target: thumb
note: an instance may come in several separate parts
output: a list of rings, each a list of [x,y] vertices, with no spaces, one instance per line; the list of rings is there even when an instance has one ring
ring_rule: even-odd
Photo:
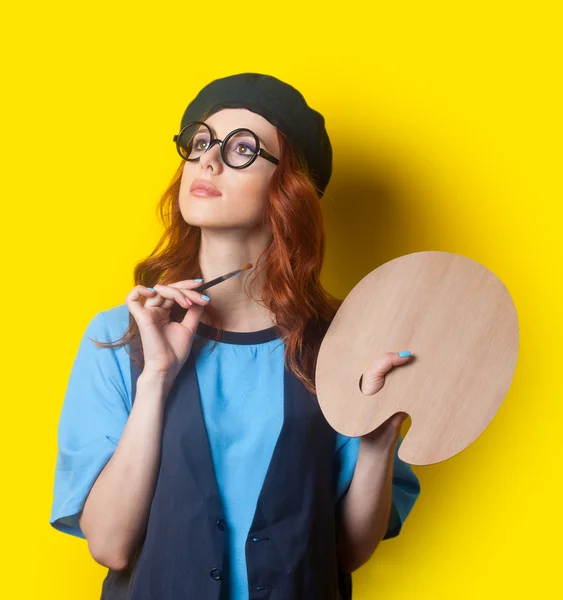
[[[197,328],[205,307],[194,303],[193,305],[189,307],[180,323],[187,329],[191,331],[195,335]]]
[[[407,356],[400,356],[405,352],[388,352],[374,362],[366,372],[362,374],[361,383],[361,391],[366,395],[371,395],[376,393],[383,387],[385,380],[385,375],[395,366],[399,366],[404,364],[410,360],[411,356],[410,351]]]

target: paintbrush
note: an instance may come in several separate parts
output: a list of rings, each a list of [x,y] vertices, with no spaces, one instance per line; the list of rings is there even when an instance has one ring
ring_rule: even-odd
[[[247,263],[239,269],[218,277],[208,282],[202,284],[193,290],[197,292],[202,292],[207,289],[240,273],[244,271],[249,270],[253,266],[251,263]]]

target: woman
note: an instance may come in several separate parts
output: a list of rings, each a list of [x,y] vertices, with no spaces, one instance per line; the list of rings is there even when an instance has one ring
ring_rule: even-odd
[[[104,600],[244,599],[331,600],[351,598],[351,573],[368,559],[381,539],[397,536],[419,493],[419,482],[409,465],[398,460],[399,427],[405,415],[397,415],[362,439],[339,435],[327,424],[316,400],[313,374],[319,345],[340,303],[324,291],[319,279],[324,253],[324,234],[320,201],[331,175],[332,151],[322,115],[309,107],[298,90],[274,77],[246,72],[210,82],[187,107],[175,140],[182,162],[159,207],[166,229],[155,251],[135,268],[135,286],[122,305],[97,313],[86,329],[71,373],[59,424],[59,445],[51,523],[58,530],[87,539],[92,558],[109,569],[101,594]],[[362,380],[364,393],[375,393],[387,370],[408,360],[388,352]],[[207,299],[193,290],[201,283],[247,264],[253,267],[207,290]]]

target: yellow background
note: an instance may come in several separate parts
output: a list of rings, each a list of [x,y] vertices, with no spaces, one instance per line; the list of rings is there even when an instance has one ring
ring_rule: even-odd
[[[271,74],[294,85],[325,118],[334,149],[333,177],[323,200],[328,239],[323,284],[343,298],[363,276],[387,260],[415,251],[438,250],[462,254],[484,264],[504,281],[516,304],[520,325],[520,354],[511,389],[491,425],[466,451],[441,464],[415,468],[423,491],[399,537],[382,543],[370,561],[354,574],[354,600],[409,598],[545,598],[557,593],[561,556],[561,347],[561,165],[560,22],[553,2],[429,2],[327,5],[321,2],[161,2],[142,6],[136,2],[30,2],[3,10],[0,39],[2,46],[2,273],[3,393],[2,444],[3,597],[13,599],[98,600],[105,569],[90,559],[86,541],[57,532],[49,526],[59,413],[77,344],[93,314],[122,303],[132,286],[133,264],[150,253],[159,235],[154,207],[180,161],[172,141],[187,103],[212,79],[248,70]]]

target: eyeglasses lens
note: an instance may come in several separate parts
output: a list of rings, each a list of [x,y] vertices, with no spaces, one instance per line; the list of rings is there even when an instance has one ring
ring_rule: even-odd
[[[242,130],[230,136],[224,148],[224,153],[225,161],[229,166],[240,167],[245,165],[250,162],[256,153],[256,141],[253,135],[248,131]],[[208,148],[211,141],[210,130],[199,124],[191,124],[184,129],[181,134],[178,141],[180,152],[184,159],[192,161],[199,159]]]

